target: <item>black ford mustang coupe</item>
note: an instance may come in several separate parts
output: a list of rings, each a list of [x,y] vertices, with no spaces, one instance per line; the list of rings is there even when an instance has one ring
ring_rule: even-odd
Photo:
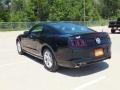
[[[106,59],[110,59],[111,57],[111,41],[109,36],[108,33],[104,32],[97,32],[86,27],[75,24],[69,23],[57,22],[59,23],[48,23],[38,24],[32,27],[29,31],[25,31],[24,34],[18,36],[16,40],[17,49],[19,54],[22,54],[27,53],[38,58],[43,60],[45,68],[50,71],[53,72],[57,70],[59,66],[62,66],[72,68],[79,68],[86,65],[93,64],[97,62],[102,61]]]

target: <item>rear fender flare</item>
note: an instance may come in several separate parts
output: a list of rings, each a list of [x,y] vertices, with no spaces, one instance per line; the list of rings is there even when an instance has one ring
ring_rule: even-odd
[[[43,44],[41,48],[41,54],[43,57],[43,52],[45,48],[48,48],[53,54],[56,59],[55,51],[56,53],[56,50],[51,47],[51,46],[47,44]]]

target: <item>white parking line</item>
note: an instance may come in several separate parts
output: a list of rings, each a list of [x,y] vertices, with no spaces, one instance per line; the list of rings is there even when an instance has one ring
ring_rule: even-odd
[[[106,76],[102,76],[94,80],[87,83],[81,85],[71,90],[80,90],[94,84],[106,78]]]

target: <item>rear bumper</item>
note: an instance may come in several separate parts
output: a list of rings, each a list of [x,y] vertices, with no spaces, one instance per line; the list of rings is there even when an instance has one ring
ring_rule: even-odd
[[[83,67],[89,65],[94,64],[101,61],[108,59],[112,58],[110,57],[112,56],[107,56],[109,57],[105,57],[97,59],[93,59],[81,60],[81,59],[69,61],[62,61],[58,64],[61,66],[71,68],[78,68]]]
[[[111,57],[111,46],[109,45],[101,45],[103,46],[89,48],[83,49],[81,49],[77,50],[68,48],[60,49],[60,51],[58,51],[56,59],[57,59],[58,65],[71,68],[77,68],[82,67],[87,65],[96,63],[104,60],[112,58]],[[95,50],[97,48],[103,48],[104,50],[104,55],[100,57],[95,57],[94,49]]]

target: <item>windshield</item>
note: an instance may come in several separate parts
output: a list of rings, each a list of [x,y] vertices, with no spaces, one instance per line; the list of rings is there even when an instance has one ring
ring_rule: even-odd
[[[59,24],[53,24],[54,28],[55,28],[61,32],[64,33],[70,34],[83,33],[89,33],[96,32],[84,26],[77,25],[75,24],[65,23],[61,23]]]

